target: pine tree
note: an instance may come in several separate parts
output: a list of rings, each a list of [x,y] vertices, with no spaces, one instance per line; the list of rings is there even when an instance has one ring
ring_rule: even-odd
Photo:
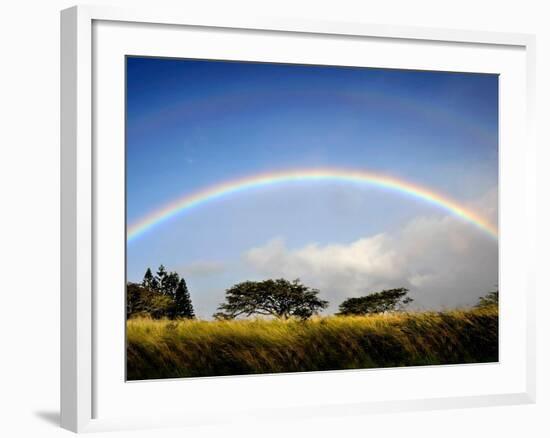
[[[171,272],[164,277],[162,292],[166,295],[174,299],[175,299],[176,291],[178,287],[180,281],[179,276],[176,272]]]
[[[156,275],[155,279],[157,283],[157,288],[160,292],[164,293],[165,291],[165,281],[168,274],[164,266],[164,265],[161,264],[158,269]]]
[[[176,317],[193,319],[195,316],[194,311],[189,292],[184,278],[181,278],[175,291]]]
[[[146,272],[143,278],[142,285],[144,287],[151,290],[157,290],[158,288],[158,283],[155,277],[154,277],[150,268],[147,268]]]

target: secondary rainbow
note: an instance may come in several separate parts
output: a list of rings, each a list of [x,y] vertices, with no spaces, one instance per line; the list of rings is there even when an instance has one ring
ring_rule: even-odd
[[[424,201],[450,213],[470,223],[496,239],[498,238],[498,229],[485,218],[473,211],[462,206],[455,201],[443,195],[412,183],[387,176],[366,171],[349,169],[321,168],[270,172],[252,175],[218,184],[187,194],[153,211],[129,226],[127,232],[127,242],[133,241],[151,229],[174,217],[206,203],[234,194],[267,186],[300,182],[331,181],[375,186],[381,189],[392,190],[407,196]]]

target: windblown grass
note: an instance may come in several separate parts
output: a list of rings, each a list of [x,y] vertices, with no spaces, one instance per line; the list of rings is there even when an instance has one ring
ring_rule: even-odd
[[[252,374],[429,365],[492,362],[498,361],[498,311],[496,307],[461,311],[406,313],[352,317],[319,317],[307,321],[287,320],[243,320],[223,321],[130,319],[127,323],[127,376],[129,380]]]

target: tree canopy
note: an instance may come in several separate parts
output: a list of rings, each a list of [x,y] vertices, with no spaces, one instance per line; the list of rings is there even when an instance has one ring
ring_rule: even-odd
[[[181,278],[179,281],[175,290],[174,298],[175,304],[175,316],[182,318],[194,318],[195,316],[194,309],[191,300],[189,292],[184,278]]]
[[[138,316],[148,316],[155,319],[166,317],[173,314],[175,305],[174,301],[169,297],[140,284],[132,283],[127,283],[127,298],[126,303],[127,317]]]
[[[494,306],[498,306],[499,302],[499,294],[498,287],[497,289],[488,293],[484,296],[479,298],[478,304],[475,306],[479,308]]]
[[[133,283],[127,283],[127,318],[139,315],[155,318],[194,318],[195,316],[193,307],[188,289],[185,280],[179,276],[176,272],[168,272],[164,266],[161,264],[155,276],[149,267],[146,271],[141,284]]]
[[[232,319],[242,315],[246,316],[257,315],[271,316],[284,319],[295,317],[302,319],[307,319],[327,307],[328,302],[319,298],[317,289],[310,288],[304,285],[297,279],[291,282],[283,278],[274,280],[270,279],[262,281],[248,281],[237,284],[226,290],[226,301],[218,307],[218,312],[213,315],[218,319]]]
[[[406,295],[410,292],[405,288],[396,288],[374,293],[361,297],[347,299],[340,304],[338,315],[360,315],[393,311],[401,310],[414,300]]]

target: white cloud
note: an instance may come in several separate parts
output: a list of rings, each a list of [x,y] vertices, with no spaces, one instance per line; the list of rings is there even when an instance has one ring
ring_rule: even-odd
[[[386,288],[408,287],[418,308],[439,308],[471,305],[498,281],[498,247],[495,241],[475,227],[451,216],[441,217],[420,217],[412,220],[397,233],[385,233],[364,237],[350,243],[321,245],[314,243],[298,248],[289,248],[281,238],[272,239],[264,245],[246,251],[243,257],[245,263],[257,273],[266,277],[300,278],[304,283],[321,290],[321,294],[332,303],[329,311],[334,311],[339,303],[347,297],[361,295]],[[496,200],[496,191],[483,199],[484,212],[490,217],[494,209],[489,206]]]

